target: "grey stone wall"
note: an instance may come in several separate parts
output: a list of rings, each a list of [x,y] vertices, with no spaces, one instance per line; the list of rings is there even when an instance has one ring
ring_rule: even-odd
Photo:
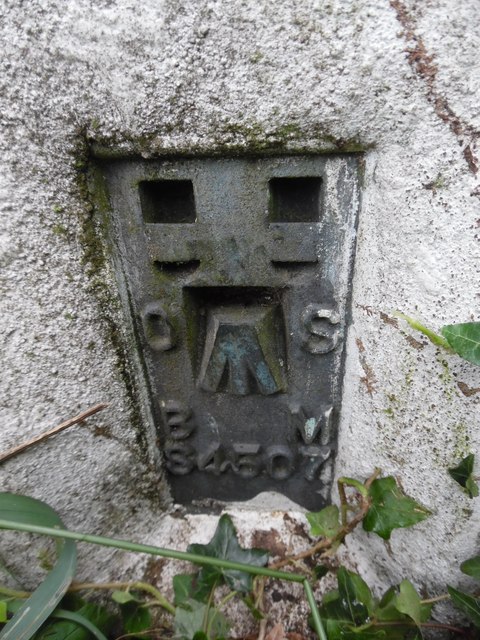
[[[437,329],[445,323],[478,320],[479,200],[477,142],[480,123],[479,6],[454,0],[410,1],[371,1],[145,0],[32,0],[25,3],[3,0],[0,6],[0,26],[3,49],[0,62],[1,188],[0,248],[1,336],[0,422],[3,447],[11,446],[102,400],[111,405],[96,418],[9,461],[0,467],[0,487],[45,499],[60,511],[69,526],[87,531],[176,544],[209,538],[202,517],[187,517],[175,540],[168,539],[162,519],[169,493],[151,463],[145,419],[132,402],[137,392],[124,346],[127,340],[110,260],[103,258],[84,182],[89,147],[113,147],[145,157],[188,154],[363,150],[365,163],[346,366],[337,473],[366,477],[376,465],[400,478],[405,489],[434,512],[432,519],[412,530],[396,532],[389,549],[359,533],[349,545],[352,560],[366,574],[397,579],[410,575],[418,586],[452,581],[453,565],[476,552],[479,506],[454,487],[445,470],[466,453],[478,451],[479,369],[440,352],[392,315],[398,309]],[[117,559],[115,567],[105,553],[83,553],[83,575],[120,574],[135,561]],[[237,518],[246,536],[256,518]]]

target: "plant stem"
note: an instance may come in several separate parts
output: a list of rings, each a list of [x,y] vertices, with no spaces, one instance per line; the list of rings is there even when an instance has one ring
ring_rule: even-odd
[[[435,346],[439,346],[451,353],[454,353],[454,351],[446,339],[432,330],[423,325],[416,320],[397,311],[394,315],[405,320],[413,329],[419,331],[429,339]]]
[[[123,589],[127,590],[132,589],[146,592],[152,595],[160,606],[161,606],[172,614],[175,614],[175,607],[162,595],[160,591],[153,586],[147,583],[137,581],[135,582],[119,582],[97,583],[72,583],[68,590],[69,594],[80,591],[101,590],[119,590]],[[32,594],[26,591],[17,591],[0,586],[0,595],[8,597],[26,599]]]
[[[421,604],[426,604],[426,605],[430,604],[434,604],[438,602],[450,599],[450,595],[448,594],[442,594],[442,595],[435,597],[429,599],[421,600]]]
[[[346,527],[348,520],[348,502],[344,484],[339,481],[338,480],[337,484],[340,500],[340,506],[341,522],[343,527]]]
[[[251,574],[286,580],[300,583],[304,581],[304,576],[297,574],[282,572],[269,568],[234,562],[218,558],[205,556],[148,545],[141,544],[123,540],[88,534],[67,530],[61,530],[49,527],[27,524],[10,520],[0,519],[0,529],[13,530],[64,539],[69,539],[107,547],[111,547],[133,552],[143,553],[190,562],[198,565],[213,566],[231,570],[241,571]]]
[[[360,502],[360,508],[356,507],[357,511],[349,522],[347,516],[349,506],[348,498],[344,489],[344,483],[339,482],[338,488],[340,493],[342,520],[342,526],[338,533],[331,538],[324,538],[308,549],[293,556],[289,556],[271,565],[270,569],[277,569],[295,562],[317,554],[321,551],[323,551],[339,545],[349,533],[353,531],[364,518],[370,507],[370,499],[367,491],[365,496],[358,492],[355,494],[359,496]],[[380,469],[376,468],[371,476],[365,482],[363,486],[369,489],[373,481],[377,478],[380,473]]]
[[[436,629],[450,631],[463,635],[467,635],[468,631],[465,629],[459,628],[452,625],[441,623],[421,623],[419,627],[423,628]],[[378,622],[371,625],[374,627],[390,627],[399,626],[418,627],[415,622],[408,622],[403,620],[401,621],[392,621]]]
[[[0,586],[0,595],[13,598],[18,598],[23,599],[28,598],[31,594],[30,592],[13,590],[3,586]]]
[[[214,596],[214,593],[218,583],[218,580],[215,580],[210,591],[203,619],[202,626],[202,631],[206,634],[208,639],[210,636],[211,626],[209,623],[209,614],[212,607],[213,600]],[[215,615],[215,610],[212,617],[216,616]]]
[[[56,427],[37,436],[27,441],[0,454],[0,463],[1,463],[34,445],[82,421],[109,406],[108,404],[102,403],[90,408],[78,415],[62,423]]]
[[[228,594],[218,603],[217,608],[221,608],[222,607],[231,599],[237,595],[237,591],[232,591]]]
[[[313,621],[313,625],[318,636],[320,640],[328,640],[325,630],[323,626],[319,611],[317,606],[312,588],[309,582],[305,579],[303,583],[304,588],[307,600],[309,604],[312,614]]]

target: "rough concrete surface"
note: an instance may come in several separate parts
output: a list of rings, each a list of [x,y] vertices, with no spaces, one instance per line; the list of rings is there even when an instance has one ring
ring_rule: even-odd
[[[0,488],[43,498],[58,510],[70,528],[183,547],[190,541],[206,541],[214,530],[215,516],[187,516],[173,529],[163,517],[169,495],[151,466],[141,417],[133,412],[129,385],[119,367],[124,331],[111,264],[102,261],[88,231],[89,208],[82,179],[86,144],[133,148],[143,155],[273,150],[365,149],[365,171],[359,227],[336,472],[366,478],[375,466],[398,477],[407,492],[435,512],[429,520],[412,529],[395,532],[389,546],[359,531],[347,545],[350,563],[378,587],[408,577],[430,593],[443,592],[445,583],[462,583],[457,563],[478,552],[479,502],[463,495],[445,470],[468,452],[478,453],[479,368],[441,352],[391,314],[399,309],[437,330],[445,323],[478,320],[479,198],[477,142],[480,128],[479,4],[452,0],[323,0],[229,0],[94,0],[2,0],[0,7],[2,54],[0,61],[0,182],[1,346],[0,417],[2,448],[7,448],[102,400],[111,406],[93,419],[1,465]],[[80,574],[91,579],[141,574],[146,564],[117,554],[83,548]],[[246,540],[256,517],[242,518],[234,507],[240,531]],[[262,529],[276,528],[276,514],[262,511]]]

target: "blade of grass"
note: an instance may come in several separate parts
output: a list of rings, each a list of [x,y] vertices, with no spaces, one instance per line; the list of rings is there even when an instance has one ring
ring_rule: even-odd
[[[32,525],[14,521],[14,519],[8,520],[0,518],[0,529],[14,530],[57,538],[61,538],[121,549],[128,551],[142,553],[186,561],[196,564],[214,566],[232,570],[243,571],[247,573],[296,582],[303,582],[305,577],[301,575],[230,561],[219,558],[205,556],[147,545],[132,542],[123,540],[65,530],[61,530],[46,526]]]
[[[45,579],[21,607],[0,633],[0,640],[29,640],[57,606],[71,583],[76,567],[76,545],[71,539],[57,542],[58,561]],[[34,528],[35,526],[46,525],[58,532],[54,527],[64,528],[63,523],[54,510],[44,503],[25,496],[19,496],[8,493],[0,493],[0,517],[2,521],[8,523],[10,529],[13,522],[24,527]]]

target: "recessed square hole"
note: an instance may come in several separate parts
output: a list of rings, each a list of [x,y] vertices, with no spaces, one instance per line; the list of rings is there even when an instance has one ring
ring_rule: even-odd
[[[319,177],[290,177],[286,178],[272,178],[269,182],[269,218],[271,222],[301,223],[304,222],[318,222],[320,218],[321,191],[322,179]]]
[[[194,223],[196,219],[195,202],[194,198],[193,185],[190,180],[159,180],[157,181],[144,181],[139,183],[139,191],[143,216],[145,222],[150,223],[170,224],[183,223]]]

